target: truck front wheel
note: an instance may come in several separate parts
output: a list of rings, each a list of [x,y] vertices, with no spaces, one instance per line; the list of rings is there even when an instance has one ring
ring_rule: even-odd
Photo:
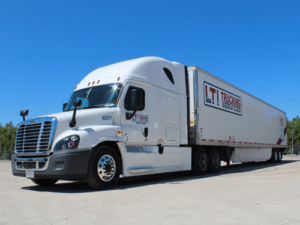
[[[115,150],[110,147],[106,146],[99,146],[101,147],[97,148],[92,156],[87,179],[87,184],[91,187],[97,189],[105,189],[112,188],[118,181],[120,176],[121,170],[121,161],[118,154],[117,154]]]
[[[218,150],[216,149],[211,149],[209,152],[208,159],[209,157],[209,172],[215,173],[216,171],[217,173],[220,167],[220,155]]]

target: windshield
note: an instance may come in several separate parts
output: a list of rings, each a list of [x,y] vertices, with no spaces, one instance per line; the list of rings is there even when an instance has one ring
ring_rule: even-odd
[[[64,111],[73,110],[75,101],[80,100],[82,101],[81,105],[76,109],[96,108],[103,107],[113,107],[116,105],[122,86],[121,84],[107,84],[105,85],[97,86],[79,90],[74,92],[73,93],[67,104]]]

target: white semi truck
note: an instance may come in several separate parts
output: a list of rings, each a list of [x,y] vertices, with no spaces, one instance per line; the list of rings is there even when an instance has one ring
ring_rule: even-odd
[[[29,110],[20,111],[24,121],[19,124],[17,134],[14,153],[11,161],[13,174],[29,178],[34,182],[42,186],[51,186],[59,180],[86,180],[89,186],[97,189],[112,188],[118,181],[120,176],[128,177],[180,171],[192,171],[196,174],[204,174],[208,172],[217,172],[220,167],[220,161],[231,162],[273,161],[278,163],[282,158],[282,151],[287,148],[286,127],[286,116],[284,112],[213,75],[195,66],[187,67],[181,64],[156,57],[143,57],[99,68],[89,74],[77,85],[68,102],[63,105],[63,112],[25,120]]]

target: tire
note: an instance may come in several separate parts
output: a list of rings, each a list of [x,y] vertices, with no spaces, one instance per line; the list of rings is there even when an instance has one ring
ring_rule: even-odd
[[[103,189],[107,189],[111,188],[116,185],[119,179],[121,171],[121,161],[119,156],[113,148],[106,146],[101,146],[96,149],[91,158],[87,180],[87,184],[92,188],[101,190]]]
[[[207,153],[205,149],[202,148],[200,149],[195,150],[193,160],[193,164],[192,169],[193,167],[193,173],[199,175],[203,175],[207,173],[208,169],[208,157]]]
[[[40,186],[47,187],[54,186],[54,184],[59,180],[55,179],[38,179],[34,178],[30,180],[33,180],[31,181]]]
[[[271,162],[274,163],[278,162],[278,153],[277,149],[272,149],[272,151]]]
[[[208,168],[209,172],[214,173],[218,172],[220,167],[220,155],[218,150],[216,149],[211,149],[208,154],[209,163],[208,164]]]
[[[277,156],[278,162],[281,162],[282,160],[282,154],[281,150],[278,150],[277,152]]]

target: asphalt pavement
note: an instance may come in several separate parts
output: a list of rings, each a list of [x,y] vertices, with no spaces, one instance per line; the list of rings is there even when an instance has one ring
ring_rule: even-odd
[[[51,224],[55,225],[78,224],[114,224],[118,225],[135,224],[198,224],[228,224],[232,225],[236,224],[293,225],[300,224],[300,156],[284,156],[282,163],[273,163],[261,162],[231,165],[230,167],[222,166],[220,172],[216,174],[208,174],[204,176],[194,176],[190,174],[168,174],[163,176],[145,177],[141,179],[121,179],[116,187],[111,190],[100,191],[91,189],[83,182],[72,182],[60,181],[54,186],[50,188],[39,187],[30,180],[22,177],[14,177],[11,172],[10,161],[0,161],[0,225],[28,224],[32,225]]]

